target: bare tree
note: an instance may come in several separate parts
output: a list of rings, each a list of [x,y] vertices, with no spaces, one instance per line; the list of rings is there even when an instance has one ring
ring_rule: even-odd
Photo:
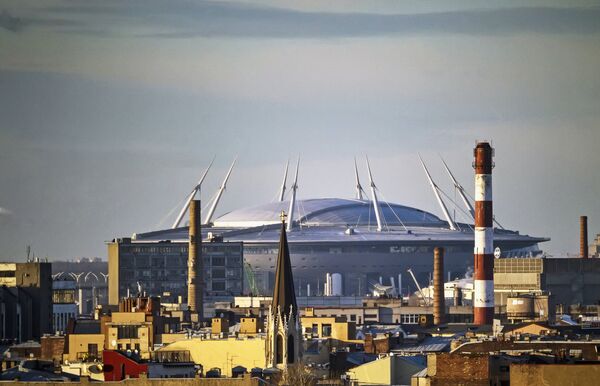
[[[316,385],[317,379],[312,373],[310,369],[301,362],[299,362],[292,364],[288,365],[286,370],[284,371],[278,385],[295,386],[312,386]]]

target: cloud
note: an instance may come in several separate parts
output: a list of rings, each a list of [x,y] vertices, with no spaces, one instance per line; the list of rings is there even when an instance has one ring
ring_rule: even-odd
[[[33,26],[52,27],[55,31],[65,33],[103,35],[112,34],[143,37],[182,38],[198,37],[311,38],[352,37],[398,35],[435,34],[495,35],[525,33],[564,34],[594,34],[600,32],[600,7],[522,7],[495,9],[479,9],[409,14],[388,14],[333,12],[310,12],[281,8],[229,2],[197,2],[177,1],[166,3],[154,0],[124,2],[118,1],[87,2],[75,1],[38,10],[38,16],[30,21]]]
[[[0,216],[12,216],[13,214],[14,213],[10,210],[6,208],[0,207]]]
[[[11,32],[16,32],[20,31],[23,26],[23,21],[18,18],[13,16],[4,9],[0,14],[0,28],[4,29]]]

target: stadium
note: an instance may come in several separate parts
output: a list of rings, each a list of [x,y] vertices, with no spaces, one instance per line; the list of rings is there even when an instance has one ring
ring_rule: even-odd
[[[282,210],[288,214],[288,237],[296,287],[300,296],[324,294],[323,284],[327,273],[339,273],[342,278],[343,295],[363,295],[369,292],[374,283],[393,285],[404,293],[415,289],[414,282],[402,278],[410,267],[422,286],[427,284],[432,270],[433,247],[445,247],[445,270],[450,278],[463,277],[473,264],[474,230],[472,224],[455,222],[450,216],[438,188],[422,164],[444,214],[444,219],[421,209],[377,200],[377,191],[369,168],[371,199],[363,199],[363,190],[356,174],[356,199],[334,198],[296,199],[297,175],[291,188],[290,200],[283,200],[286,187],[287,168],[278,201],[232,211],[212,220],[212,216],[231,173],[231,167],[207,214],[202,231],[204,239],[243,242],[243,254],[246,271],[244,289],[255,294],[270,293],[273,283]],[[494,230],[494,246],[499,257],[529,257],[541,254],[538,243],[550,240],[543,237],[533,237],[497,226]],[[193,190],[173,227],[169,229],[135,234],[131,242],[186,242],[188,238],[188,227],[179,225],[190,201],[204,178],[206,171],[198,186]],[[473,215],[472,207],[462,188],[447,169],[458,189],[469,212]]]

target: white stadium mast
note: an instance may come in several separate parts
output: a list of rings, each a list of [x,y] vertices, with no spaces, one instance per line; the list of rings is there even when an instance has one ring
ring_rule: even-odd
[[[451,179],[461,198],[467,209],[473,218],[474,219],[475,218],[474,213],[474,209],[470,202],[466,196],[464,188],[460,184],[455,178],[449,168],[445,162],[443,158],[441,159],[445,168]]]
[[[475,212],[473,207],[471,203],[468,199],[466,195],[465,190],[461,184],[456,180],[443,158],[440,157],[443,163],[445,168],[449,175],[452,181],[467,209],[473,218],[475,220]],[[504,229],[504,228],[494,217],[493,221],[499,228]]]
[[[356,199],[361,200],[363,200],[363,196],[362,194],[364,190],[363,189],[360,183],[359,178],[358,170],[357,165],[356,158],[354,158],[355,171],[356,185]]]
[[[371,190],[372,200],[377,222],[377,232],[381,232],[383,228],[382,225],[382,221],[381,217],[382,217],[381,211],[377,197],[376,192],[376,187],[374,183],[368,157],[366,157],[367,168],[368,168],[369,179]]]
[[[289,159],[288,158],[285,169],[283,181],[280,189],[279,200],[279,202],[282,202],[284,199],[285,192],[286,188],[286,184],[288,172],[289,163]]]
[[[172,229],[179,227],[180,223],[188,209],[191,201],[197,193],[201,190],[201,186],[216,157],[213,157],[209,165],[204,172],[202,176],[196,185],[187,198],[185,203],[175,221],[172,226]]]
[[[295,173],[294,182],[291,188],[292,190],[292,195],[290,200],[290,204],[288,212],[288,221],[286,230],[291,231],[292,229],[294,210],[296,198],[296,192],[298,187],[297,182],[298,177],[299,165],[300,156],[298,156],[297,164]]]
[[[442,199],[439,193],[439,188],[433,180],[420,155],[419,156],[420,160],[427,177],[435,195],[439,205],[443,212],[447,222],[451,230],[457,230],[456,224],[452,220],[447,208]]]
[[[219,189],[217,194],[211,206],[203,224],[204,225],[208,225],[211,221],[217,206],[222,195],[226,187],[227,182],[230,176],[234,166],[237,160],[237,156],[236,158],[231,165],[225,178],[222,184]]]

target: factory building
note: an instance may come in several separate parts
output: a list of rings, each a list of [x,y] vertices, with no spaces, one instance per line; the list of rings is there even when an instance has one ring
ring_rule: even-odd
[[[30,340],[39,340],[43,334],[52,333],[52,292],[51,263],[35,261],[24,263],[0,263],[0,339],[14,339],[19,342]]]
[[[540,294],[547,293],[549,297],[549,312],[554,314],[557,304],[567,306],[573,304],[591,305],[600,302],[600,259],[564,258],[507,258],[495,260],[494,269],[495,302],[499,305],[507,305],[507,299],[520,294]]]
[[[189,243],[182,240],[177,242],[163,241],[139,241],[128,238],[119,238],[108,243],[109,305],[117,305],[122,298],[135,294],[141,291],[151,296],[161,296],[163,302],[181,303],[187,301],[188,257]],[[243,288],[243,244],[239,242],[223,242],[216,241],[202,243],[203,273],[206,297],[217,296],[234,296],[242,294]]]

